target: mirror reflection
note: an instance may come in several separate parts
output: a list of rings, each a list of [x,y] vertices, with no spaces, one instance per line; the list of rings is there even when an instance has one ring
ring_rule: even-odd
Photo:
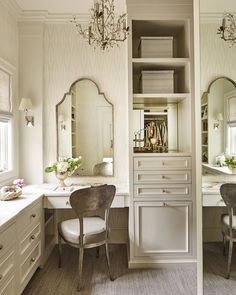
[[[104,94],[99,92],[97,85],[92,81],[88,79],[82,79],[73,83],[69,92],[65,94],[61,102],[56,106],[57,122],[57,145],[58,157],[71,157],[75,158],[81,156],[82,158],[82,165],[76,173],[81,176],[113,176],[113,105],[105,98]]]
[[[236,117],[236,93],[235,82],[228,78],[224,77],[220,77],[212,81],[209,86],[207,91],[202,95],[201,104],[202,137],[202,162],[214,166],[220,166],[220,157],[225,154],[234,154],[234,144],[232,144],[235,140],[234,130],[235,128],[234,124]]]
[[[137,109],[133,110],[133,118],[134,152],[148,152],[166,153],[172,151],[177,151],[178,147],[177,112],[177,104],[166,103],[168,104],[157,106],[154,108]]]

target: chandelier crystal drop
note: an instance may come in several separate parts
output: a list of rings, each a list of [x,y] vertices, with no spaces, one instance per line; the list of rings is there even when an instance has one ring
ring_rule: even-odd
[[[129,31],[129,27],[126,26],[126,20],[127,14],[125,13],[119,16],[115,17],[115,11],[114,0],[100,0],[94,2],[94,5],[91,9],[91,18],[89,24],[87,28],[82,28],[81,24],[77,20],[75,15],[71,21],[75,26],[76,31],[86,39],[90,45],[93,45],[95,47],[99,47],[103,50],[118,46],[118,42],[121,42],[126,40]]]
[[[221,39],[222,39],[228,43],[230,47],[234,45],[236,42],[236,25],[235,20],[233,14],[229,13],[225,13],[223,17],[222,24],[218,29],[217,34],[219,34]]]

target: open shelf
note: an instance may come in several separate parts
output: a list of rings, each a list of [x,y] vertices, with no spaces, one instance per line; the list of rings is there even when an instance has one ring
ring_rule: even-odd
[[[157,93],[153,93],[149,94],[147,93],[145,94],[141,93],[137,93],[133,95],[133,104],[138,106],[139,104],[144,105],[153,105],[158,104],[173,103],[177,103],[183,100],[184,99],[189,98],[190,94],[188,93],[163,93],[165,94]]]
[[[189,58],[133,58],[132,60],[133,64],[136,68],[146,66],[146,67],[151,65],[152,66],[159,67],[163,66],[168,67],[174,68],[173,67],[177,68],[178,67],[182,67],[189,64],[190,60]]]
[[[133,51],[132,56],[135,57],[139,57],[139,51],[140,37],[144,36],[149,37],[160,37],[173,36],[173,57],[189,57],[190,55],[189,43],[187,42],[188,38],[188,21],[184,20],[133,20],[132,25],[132,38],[133,48],[132,46]]]

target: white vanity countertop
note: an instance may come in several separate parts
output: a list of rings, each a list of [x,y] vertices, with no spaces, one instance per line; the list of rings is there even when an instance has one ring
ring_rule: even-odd
[[[92,185],[88,183],[82,184],[77,184],[65,187],[66,188],[60,188],[56,185],[58,184],[52,184],[44,183],[46,184],[36,185],[29,185],[24,188],[23,191],[27,193],[40,193],[47,197],[52,196],[69,196],[72,192],[73,190],[85,188],[90,186]],[[128,196],[129,194],[127,191],[127,189],[121,187],[117,187],[116,197],[117,196]]]
[[[224,183],[214,182],[207,182],[202,184],[202,194],[204,195],[208,194],[206,195],[211,195],[220,194],[220,186]]]
[[[7,201],[0,201],[0,226],[1,228],[11,222],[12,219],[14,218],[29,206],[36,201],[43,197],[43,193],[26,193],[25,194],[24,189],[22,195],[18,198],[13,200]]]

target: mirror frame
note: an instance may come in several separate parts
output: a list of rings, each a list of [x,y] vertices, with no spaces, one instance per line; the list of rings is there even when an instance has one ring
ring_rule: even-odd
[[[112,108],[112,121],[113,145],[113,160],[112,175],[102,176],[104,175],[81,175],[77,174],[72,177],[78,176],[81,177],[113,177],[115,176],[114,169],[114,158],[115,153],[114,144],[115,143],[114,136],[114,106],[107,98],[104,92],[101,92],[97,83],[92,80],[92,79],[84,77],[85,78],[80,78],[74,81],[71,85],[68,92],[64,93],[63,97],[56,105],[56,124],[57,150],[57,162],[59,159],[59,143],[58,132],[59,128],[58,123],[58,108],[60,104],[64,101],[67,95],[70,95],[72,88],[75,84],[81,81],[87,80],[91,82],[95,85],[97,89],[98,95],[103,95],[103,96],[106,101],[106,102],[110,104]]]
[[[210,91],[212,84],[218,80],[223,79],[225,79],[232,83],[236,89],[236,82],[232,80],[232,79],[225,76],[220,76],[211,81],[207,89],[207,91],[203,92],[202,96],[201,97],[201,98],[205,95],[210,93]]]

